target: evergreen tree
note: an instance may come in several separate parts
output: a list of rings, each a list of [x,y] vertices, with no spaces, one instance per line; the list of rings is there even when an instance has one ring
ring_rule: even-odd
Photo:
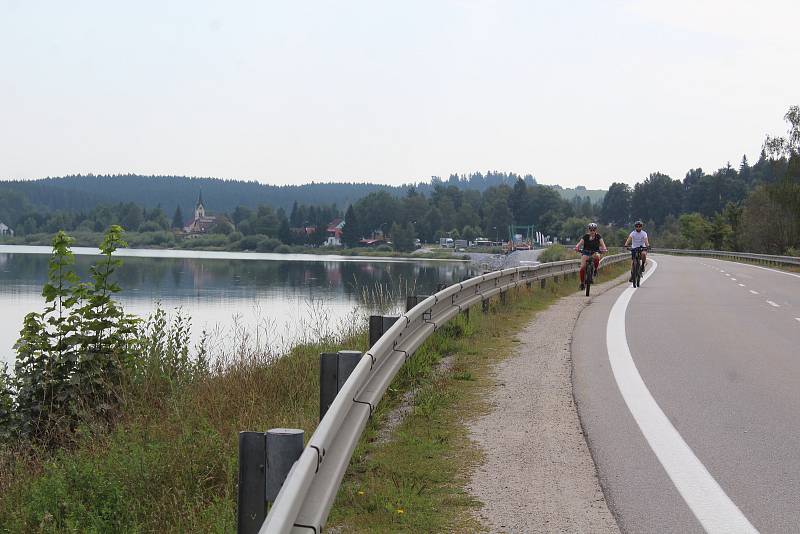
[[[174,213],[172,221],[172,228],[177,229],[182,229],[184,226],[184,221],[182,211],[179,204]]]
[[[348,247],[357,247],[361,238],[362,238],[360,225],[354,209],[353,205],[350,205],[345,213],[344,224],[342,231],[342,240],[344,245]]]

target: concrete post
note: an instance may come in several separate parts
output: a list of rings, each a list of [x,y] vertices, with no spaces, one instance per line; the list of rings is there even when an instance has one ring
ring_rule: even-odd
[[[338,353],[320,353],[320,410],[319,415],[321,421],[338,392]]]
[[[372,347],[385,332],[397,321],[399,317],[389,316],[371,315],[369,319],[369,346]]]
[[[237,534],[254,534],[258,532],[266,517],[266,444],[264,432],[239,432],[239,477],[237,523]]]
[[[337,353],[320,353],[320,420],[322,419],[338,393],[346,381],[361,359],[363,353],[356,351],[341,351]]]
[[[266,501],[274,502],[291,468],[301,455],[303,451],[304,439],[304,431],[300,429],[277,428],[269,430],[266,434]]]

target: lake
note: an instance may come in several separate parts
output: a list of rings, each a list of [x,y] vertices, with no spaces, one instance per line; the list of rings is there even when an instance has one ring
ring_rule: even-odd
[[[182,310],[192,318],[192,340],[199,341],[203,330],[209,332],[214,346],[225,349],[225,344],[240,342],[245,332],[252,342],[278,353],[293,343],[324,333],[335,333],[336,329],[368,312],[362,297],[366,288],[376,288],[400,309],[407,293],[430,294],[441,283],[460,281],[473,273],[473,267],[465,262],[387,258],[131,249],[123,249],[118,254],[124,263],[115,276],[123,291],[117,297],[127,311],[145,317],[159,304],[168,311]],[[13,347],[26,314],[44,308],[41,288],[47,277],[49,247],[0,245],[0,362],[8,362],[13,367]],[[96,249],[75,247],[76,269],[83,277],[98,258]]]

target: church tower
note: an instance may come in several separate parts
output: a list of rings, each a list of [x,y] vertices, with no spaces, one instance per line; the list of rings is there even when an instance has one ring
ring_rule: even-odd
[[[205,212],[202,195],[202,190],[200,190],[198,201],[195,210],[195,221],[205,217]]]

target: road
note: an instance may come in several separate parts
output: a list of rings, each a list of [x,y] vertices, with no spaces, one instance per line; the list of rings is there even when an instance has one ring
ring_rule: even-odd
[[[573,341],[575,399],[608,504],[623,532],[800,532],[800,295],[800,277],[743,264],[710,259],[652,255],[658,266],[651,265],[642,286],[636,290],[622,286],[595,298],[578,320]]]
[[[546,249],[535,249],[533,250],[521,250],[515,251],[507,255],[468,252],[465,255],[469,256],[474,265],[481,266],[486,265],[489,270],[497,270],[526,265],[534,265],[539,263],[538,256]]]

